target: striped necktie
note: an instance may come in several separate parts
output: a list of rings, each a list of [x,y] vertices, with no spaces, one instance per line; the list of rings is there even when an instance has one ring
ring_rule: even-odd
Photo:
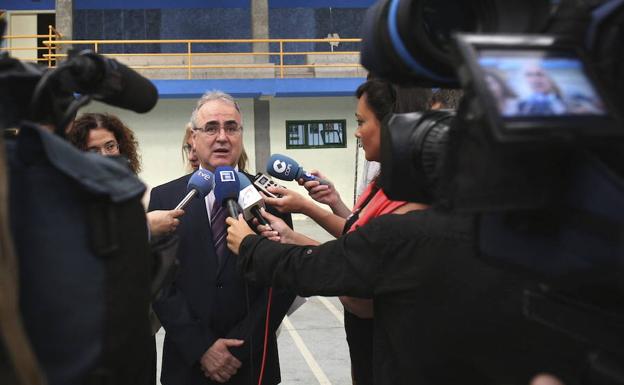
[[[227,210],[223,207],[216,204],[213,207],[211,215],[211,223],[213,242],[218,261],[218,265],[221,266],[224,262],[228,254],[227,243],[227,226],[224,220],[228,217]]]

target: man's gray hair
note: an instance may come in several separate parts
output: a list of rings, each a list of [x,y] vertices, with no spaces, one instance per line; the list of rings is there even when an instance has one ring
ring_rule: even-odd
[[[219,100],[234,106],[241,116],[242,120],[242,113],[238,104],[235,100],[231,95],[219,90],[213,90],[205,92],[197,102],[196,106],[192,113],[190,121],[194,129],[198,128],[197,123],[197,116],[198,112],[203,105],[207,103],[212,101]]]

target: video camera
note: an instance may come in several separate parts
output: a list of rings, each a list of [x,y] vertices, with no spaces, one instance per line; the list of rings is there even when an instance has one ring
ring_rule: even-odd
[[[523,314],[529,322],[536,322],[586,345],[588,374],[582,383],[624,383],[624,111],[624,1],[533,1],[477,0],[471,1],[381,0],[368,10],[363,31],[362,63],[372,74],[396,83],[427,87],[462,88],[465,96],[456,112],[435,111],[391,115],[382,124],[380,184],[391,199],[428,203],[440,210],[475,214],[478,225],[479,256],[504,269],[512,269],[541,284],[525,291]]]
[[[152,83],[121,63],[89,51],[73,52],[55,68],[46,68],[12,58],[5,52],[0,54],[0,159],[0,280],[2,284],[0,334],[0,381],[4,384],[139,383],[151,376],[153,341],[150,331],[149,309],[151,301],[175,267],[177,240],[173,238],[149,243],[145,211],[141,201],[146,187],[124,162],[79,150],[62,138],[78,109],[93,99],[138,112],[147,112],[157,103],[157,90]],[[0,42],[5,21],[0,18]]]
[[[9,56],[7,52],[0,53],[0,83],[2,87],[0,93],[0,128],[4,129],[12,127],[22,120],[55,125],[57,134],[64,136],[64,129],[72,119],[78,109],[94,99],[111,105],[141,113],[147,112],[153,108],[158,99],[157,90],[151,82],[126,66],[114,60],[97,54],[89,50],[76,51],[71,49],[67,59],[54,68],[48,68],[32,63],[25,63]],[[1,25],[0,29],[4,31],[4,21],[0,20]]]

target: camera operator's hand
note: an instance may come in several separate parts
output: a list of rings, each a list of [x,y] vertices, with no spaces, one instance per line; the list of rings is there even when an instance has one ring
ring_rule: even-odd
[[[156,236],[165,235],[174,231],[175,231],[180,222],[178,217],[184,215],[184,210],[178,209],[180,210],[156,210],[146,213],[149,228],[152,236]]]
[[[347,218],[351,213],[351,212],[341,199],[340,195],[333,184],[325,185],[321,185],[319,181],[305,181],[299,178],[298,183],[306,188],[311,198],[320,203],[328,205],[331,209],[333,213],[343,218]],[[310,173],[315,176],[327,180],[327,178],[317,170],[312,170]]]
[[[255,233],[249,226],[245,220],[242,214],[239,214],[238,220],[231,217],[226,218],[226,223],[229,227],[228,226],[227,246],[234,254],[238,255],[241,243],[244,238],[249,235],[255,235]]]

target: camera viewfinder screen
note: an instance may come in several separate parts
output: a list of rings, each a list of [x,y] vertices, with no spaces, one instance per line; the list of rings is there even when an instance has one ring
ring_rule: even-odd
[[[606,108],[602,100],[584,69],[583,63],[579,58],[563,52],[531,51],[480,50],[479,55],[479,62],[488,89],[491,93],[501,116],[505,118],[525,118],[555,116],[603,116],[607,114]]]

